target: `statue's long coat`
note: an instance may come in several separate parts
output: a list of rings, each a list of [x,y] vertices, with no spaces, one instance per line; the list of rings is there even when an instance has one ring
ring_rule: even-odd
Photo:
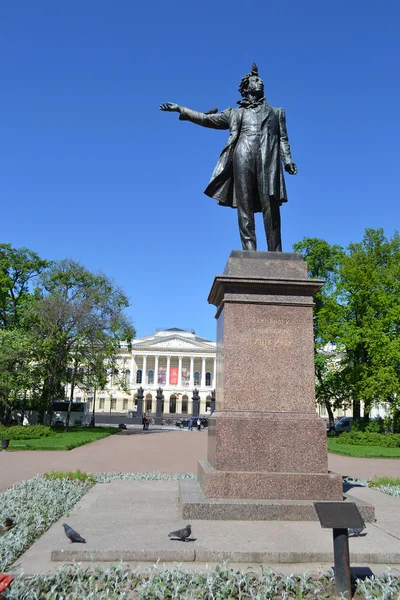
[[[282,166],[282,160],[285,165],[292,162],[286,126],[285,113],[283,108],[274,108],[264,102],[260,141],[261,161],[262,167],[259,172],[258,185],[259,196],[274,196],[280,203],[288,201]],[[245,108],[228,108],[220,113],[209,115],[181,107],[180,120],[187,120],[202,126],[217,129],[230,129],[230,135],[217,163],[209,183],[204,193],[217,200],[218,204],[237,208],[234,190],[233,163],[233,154],[240,134],[243,114]],[[254,212],[262,212],[260,197],[254,199]]]

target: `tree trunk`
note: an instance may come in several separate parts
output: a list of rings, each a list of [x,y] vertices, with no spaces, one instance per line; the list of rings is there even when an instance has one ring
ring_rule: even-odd
[[[329,421],[329,432],[333,432],[335,423],[334,422],[334,415],[332,409],[331,403],[330,403],[329,399],[325,399],[324,401],[328,415]]]
[[[361,418],[360,405],[360,400],[353,399],[353,418],[354,420],[358,420]]]
[[[95,427],[95,409],[96,393],[97,389],[98,388],[94,387],[93,400],[93,405],[91,421],[91,426],[94,427]]]
[[[75,364],[72,374],[71,379],[70,399],[69,402],[67,415],[66,420],[65,428],[65,432],[68,431],[69,426],[70,422],[70,418],[73,400],[74,392],[74,388],[75,378],[77,370],[77,364]]]

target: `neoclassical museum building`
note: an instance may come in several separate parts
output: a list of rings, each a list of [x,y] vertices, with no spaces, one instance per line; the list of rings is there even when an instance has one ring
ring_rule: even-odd
[[[164,416],[174,418],[180,415],[192,415],[192,402],[193,390],[197,388],[200,398],[199,414],[205,414],[212,401],[211,393],[215,388],[216,343],[199,336],[193,330],[171,329],[158,329],[151,335],[133,339],[130,350],[127,344],[121,345],[116,368],[110,377],[105,390],[97,393],[95,409],[96,413],[124,414],[129,417],[135,409],[136,394],[139,387],[143,387],[144,393],[143,409],[149,414],[156,414],[156,390],[161,387],[164,396],[163,409]],[[93,393],[76,391],[74,400],[89,401],[89,410],[93,409]]]
[[[142,387],[144,391],[143,409],[150,415],[155,415],[157,389],[161,387],[164,398],[163,405],[164,418],[174,418],[193,415],[192,398],[194,389],[197,389],[200,397],[199,414],[207,414],[207,410],[212,404],[212,393],[215,389],[216,357],[216,343],[196,335],[194,330],[172,329],[157,329],[153,334],[140,338],[135,338],[129,347],[126,343],[121,344],[115,368],[109,376],[105,389],[97,392],[95,403],[95,413],[104,415],[133,417],[136,410],[136,397],[138,388]],[[93,390],[75,387],[74,401],[89,403],[89,411],[93,410]],[[386,414],[383,404],[371,409],[371,417],[382,416]],[[334,410],[335,417],[352,416],[351,408]],[[316,403],[316,410],[322,418],[327,419],[326,407]],[[67,386],[65,398],[69,398],[70,391]],[[327,350],[335,355],[334,347]]]

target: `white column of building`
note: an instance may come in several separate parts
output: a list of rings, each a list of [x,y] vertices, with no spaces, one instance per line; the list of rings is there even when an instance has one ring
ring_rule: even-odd
[[[167,357],[167,364],[166,381],[166,386],[169,386],[170,384],[170,363],[171,357],[169,354]]]
[[[147,355],[143,355],[143,359],[142,378],[142,385],[147,385]]]
[[[213,358],[213,365],[212,382],[212,386],[214,390],[216,386],[216,358]]]
[[[134,357],[132,352],[131,358],[130,375],[129,387],[132,388],[134,384]]]
[[[206,362],[206,358],[204,357],[202,357],[202,361],[201,378],[201,387],[204,388],[205,386],[205,374]]]
[[[182,386],[182,356],[179,356],[178,377],[178,387],[181,388]]]
[[[155,364],[154,381],[154,385],[157,386],[158,384],[158,375],[159,361],[159,357],[157,354],[155,357]]]
[[[194,356],[190,356],[190,376],[189,387],[192,388],[193,388],[194,384]]]

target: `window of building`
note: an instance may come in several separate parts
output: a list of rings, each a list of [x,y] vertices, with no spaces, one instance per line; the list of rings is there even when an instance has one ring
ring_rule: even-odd
[[[146,397],[146,412],[151,412],[152,410],[152,396],[151,394],[147,394]]]
[[[117,386],[118,385],[119,371],[118,369],[114,369],[112,375],[112,384],[113,386]]]
[[[154,384],[154,370],[150,369],[149,371],[148,369],[148,384]]]
[[[207,386],[211,386],[211,372],[206,372],[205,377],[205,385]]]
[[[176,412],[176,397],[174,394],[170,396],[170,412],[171,414],[175,414]]]
[[[188,413],[188,397],[186,394],[182,396],[182,413]]]
[[[194,385],[196,386],[200,385],[200,372],[198,371],[194,371]]]
[[[100,398],[99,403],[99,409],[104,409],[105,401],[105,399],[104,398]]]
[[[127,369],[125,371],[125,385],[128,386],[129,386],[130,382],[130,371],[131,370]]]
[[[123,400],[123,409],[125,412],[128,408],[128,400],[129,399],[125,398]]]
[[[82,397],[81,396],[77,396],[75,399],[76,402],[80,402],[82,401]]]
[[[142,370],[140,369],[137,370],[136,378],[136,382],[137,384],[141,384],[142,382]]]
[[[116,408],[116,404],[117,400],[114,398],[112,399],[111,400],[111,407],[110,405],[111,410],[115,410]]]

